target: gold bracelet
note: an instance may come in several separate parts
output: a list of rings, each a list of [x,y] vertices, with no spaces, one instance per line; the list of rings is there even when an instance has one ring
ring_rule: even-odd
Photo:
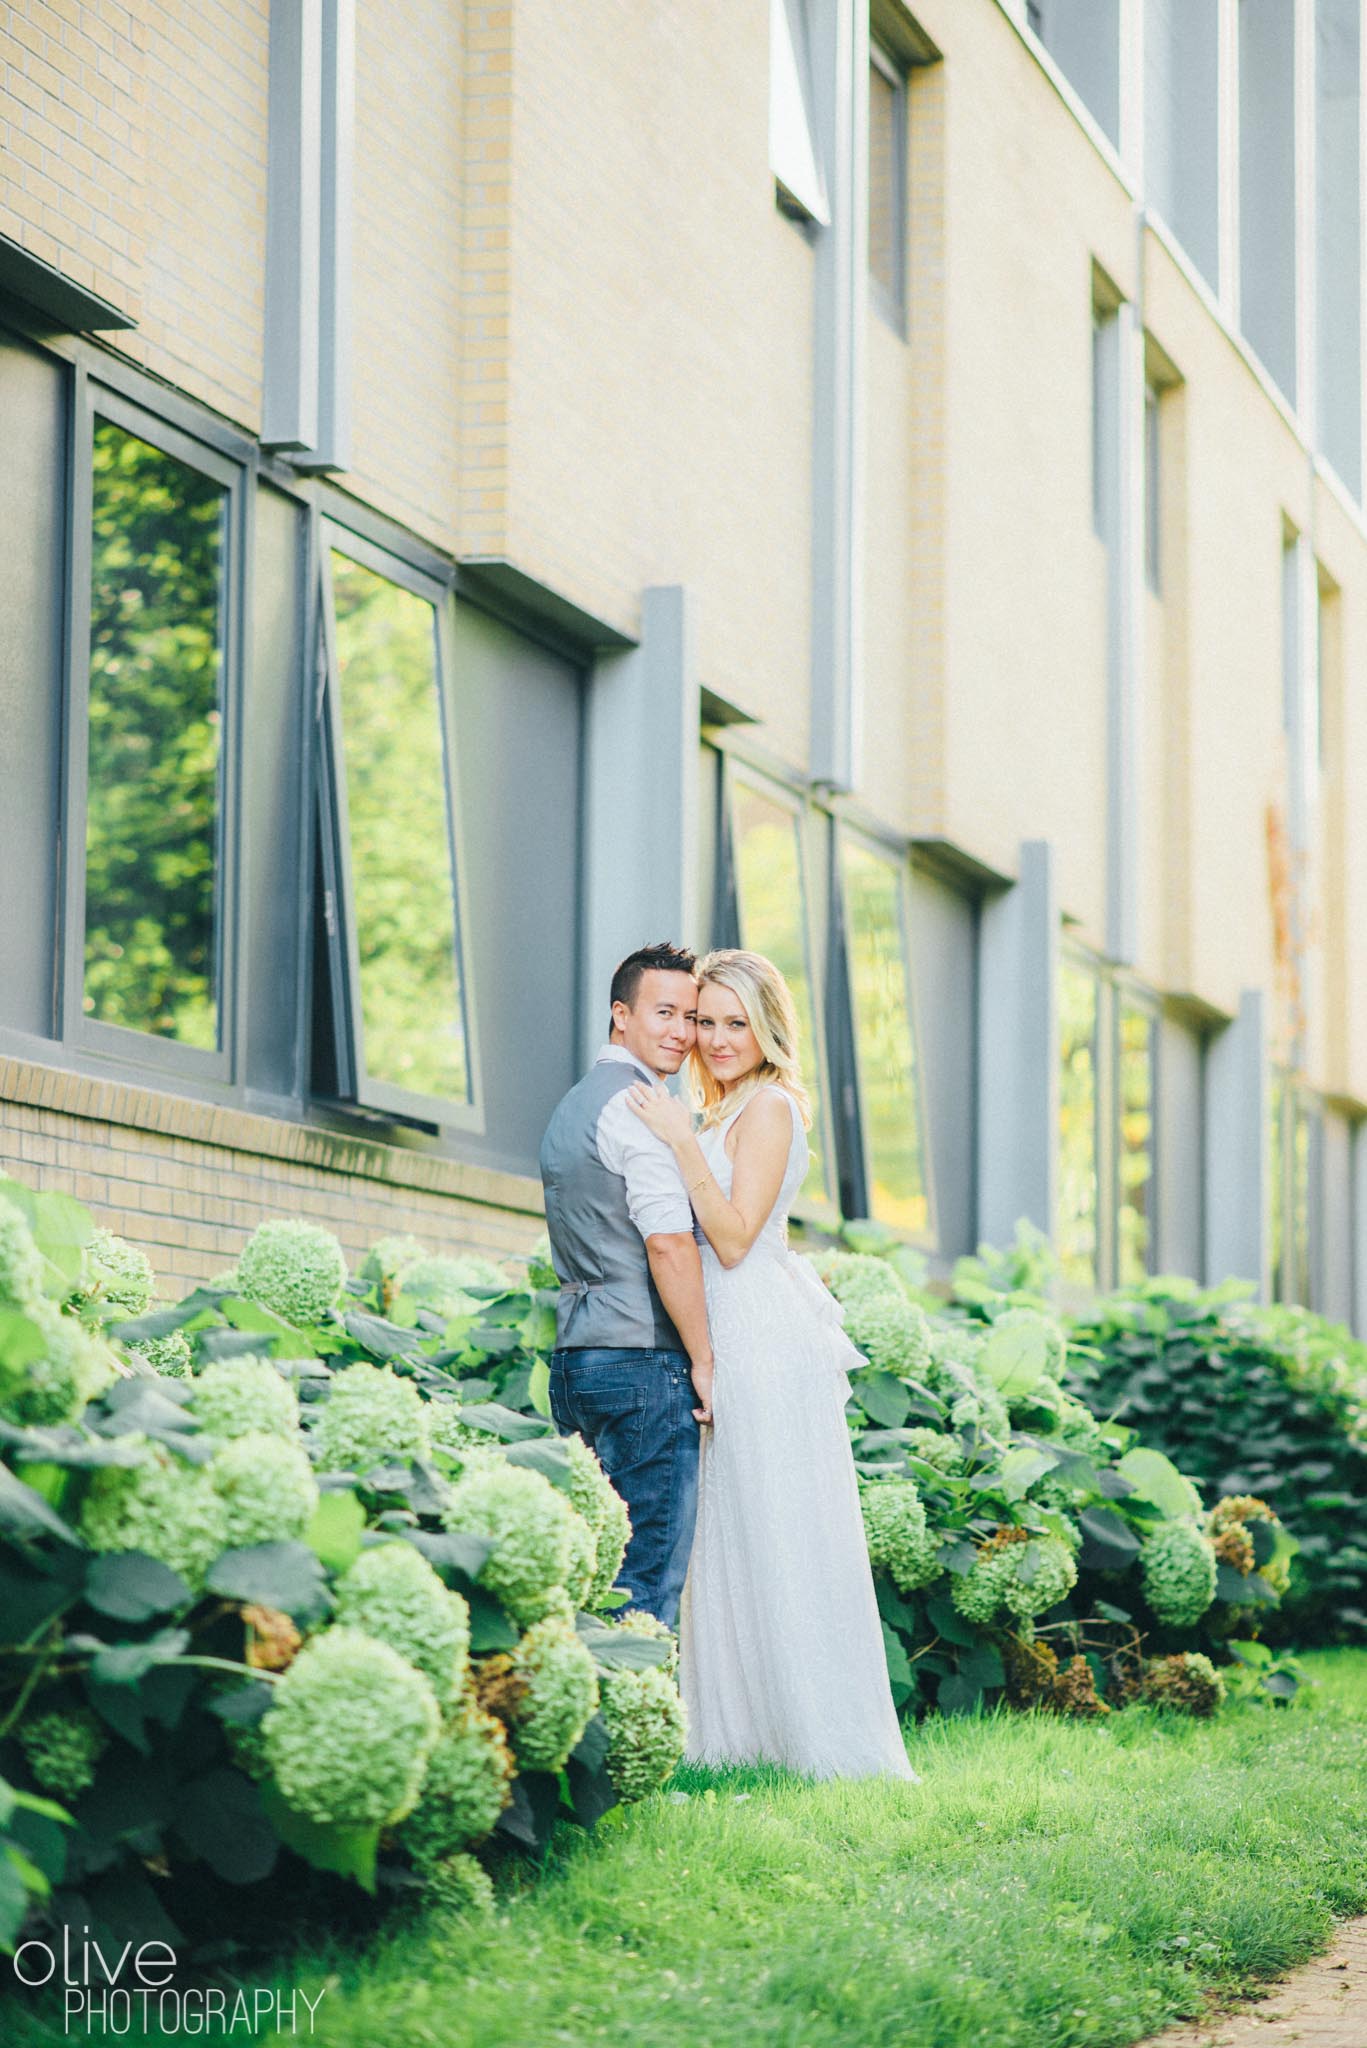
[[[686,1189],[686,1195],[691,1197],[693,1193],[703,1185],[706,1180],[712,1177],[712,1173],[711,1169],[707,1169],[702,1177],[692,1185]]]

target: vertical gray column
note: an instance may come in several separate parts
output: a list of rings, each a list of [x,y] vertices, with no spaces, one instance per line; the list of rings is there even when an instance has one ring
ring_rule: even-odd
[[[271,16],[269,149],[264,382],[262,440],[266,446],[292,451],[300,468],[316,471],[345,468],[350,458],[352,174],[354,151],[354,0],[277,0]]]
[[[814,266],[813,497],[811,772],[814,781],[847,791],[859,781],[863,666],[863,544],[868,205],[868,7],[853,0],[808,0],[815,142],[825,174],[831,224],[816,233]]]
[[[1107,555],[1107,948],[1112,959],[1130,965],[1138,954],[1139,874],[1139,751],[1142,716],[1142,594],[1144,586],[1144,353],[1142,309],[1126,300],[1098,325],[1095,335],[1093,410],[1095,518]],[[1143,213],[1136,218],[1138,276],[1143,274]]]
[[[1010,1241],[1021,1216],[1052,1235],[1054,1229],[1058,1119],[1058,1029],[1057,1006],[1059,917],[1052,845],[1042,840],[1021,845],[1019,881],[983,905],[980,916],[978,1002],[979,1078],[977,1121],[977,1236],[998,1245]]]
[[[583,812],[583,977],[579,1007],[579,1064],[583,1065],[606,1035],[609,984],[613,968],[624,955],[640,945],[664,940],[696,945],[706,938],[698,926],[696,898],[700,703],[690,594],[680,586],[661,586],[643,593],[641,643],[631,650],[601,655],[586,693]]]
[[[1361,1339],[1367,1336],[1367,1120],[1359,1120],[1352,1126],[1350,1140],[1351,1230],[1352,1235],[1351,1322],[1354,1334]]]
[[[1234,1020],[1210,1038],[1206,1055],[1205,1098],[1205,1279],[1211,1285],[1233,1276],[1256,1282],[1262,1300],[1268,1297],[1269,1281],[1266,1218],[1269,1163],[1267,1032],[1267,1000],[1263,990],[1245,990]]]

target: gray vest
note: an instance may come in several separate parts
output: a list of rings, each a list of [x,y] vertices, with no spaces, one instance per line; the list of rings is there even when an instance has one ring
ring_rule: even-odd
[[[654,1284],[641,1235],[629,1217],[624,1178],[606,1169],[596,1150],[598,1117],[610,1099],[642,1077],[642,1070],[619,1060],[599,1061],[557,1105],[541,1145],[540,1166],[553,1261],[562,1284],[557,1314],[557,1346],[569,1349],[608,1348],[681,1351],[683,1346]]]

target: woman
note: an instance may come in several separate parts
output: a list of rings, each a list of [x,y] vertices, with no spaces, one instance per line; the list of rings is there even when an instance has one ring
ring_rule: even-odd
[[[842,1330],[840,1308],[786,1243],[787,1207],[807,1175],[810,1111],[796,1056],[796,1018],[791,994],[774,964],[754,953],[725,949],[700,962],[696,1047],[689,1074],[704,1111],[698,1136],[687,1108],[660,1087],[640,1083],[627,1093],[635,1113],[675,1152],[703,1237],[704,1278],[716,1366],[710,1430],[703,1437],[696,1533],[680,1613],[681,1689],[690,1716],[689,1760],[710,1763],[773,1761],[820,1777],[886,1775],[913,1779],[892,1701],[844,1408],[850,1368],[863,1361]]]

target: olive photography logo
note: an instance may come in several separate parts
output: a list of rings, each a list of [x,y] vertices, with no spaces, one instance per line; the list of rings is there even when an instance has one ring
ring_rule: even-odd
[[[75,1940],[71,1928],[63,1925],[59,1947],[37,1939],[22,1942],[11,1959],[18,1985],[33,1992],[61,1990],[65,2033],[124,2035],[156,2025],[166,2034],[239,2036],[247,2040],[265,2031],[311,2034],[326,1984],[311,1998],[307,1992],[263,1987],[231,1989],[209,1985],[176,1986],[177,1957],[173,1948],[162,1940],[102,1944],[85,1926]]]

